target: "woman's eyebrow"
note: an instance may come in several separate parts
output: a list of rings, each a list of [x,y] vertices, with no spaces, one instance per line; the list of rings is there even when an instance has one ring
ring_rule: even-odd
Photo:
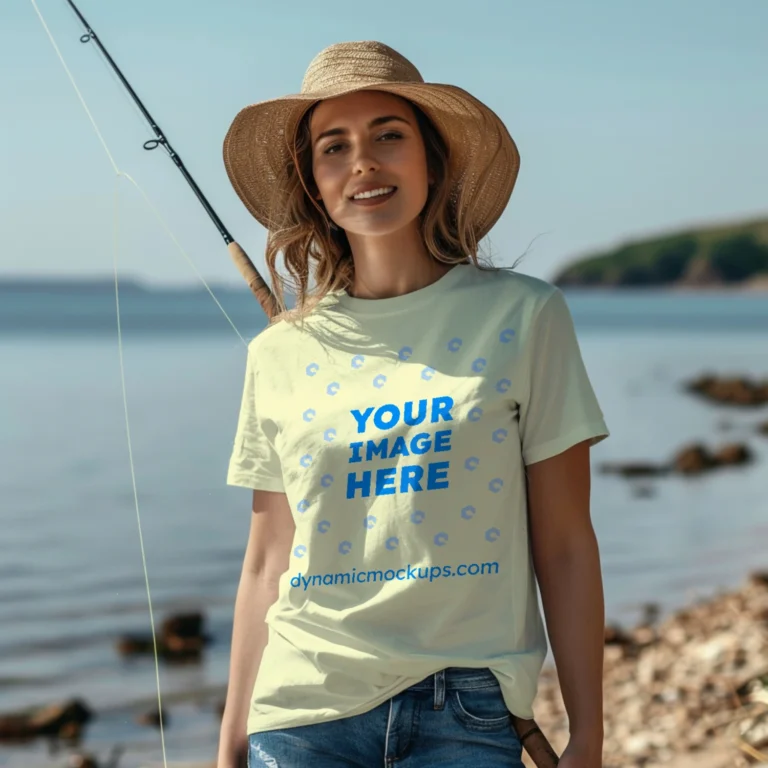
[[[369,129],[391,121],[400,121],[410,126],[410,122],[406,119],[396,115],[386,115],[375,118],[368,123],[368,127]],[[324,138],[330,136],[343,135],[347,133],[347,128],[336,127],[325,131],[318,135],[314,142],[315,144]]]

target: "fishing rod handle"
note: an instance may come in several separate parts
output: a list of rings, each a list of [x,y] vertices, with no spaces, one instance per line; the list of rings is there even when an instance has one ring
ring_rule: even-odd
[[[556,768],[559,762],[559,758],[547,739],[533,719],[523,719],[513,715],[512,718],[515,729],[522,742],[524,748],[530,756],[537,768]]]
[[[276,315],[278,310],[276,298],[269,287],[260,274],[247,254],[238,243],[233,241],[226,245],[236,266],[269,319],[271,319]]]

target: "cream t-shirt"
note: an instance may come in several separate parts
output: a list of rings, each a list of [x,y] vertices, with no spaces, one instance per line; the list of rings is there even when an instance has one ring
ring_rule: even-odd
[[[300,327],[283,321],[267,328],[249,343],[243,397],[227,479],[229,485],[286,493],[296,525],[288,569],[280,579],[278,598],[267,613],[268,641],[254,686],[247,726],[250,733],[332,720],[366,712],[434,672],[449,666],[490,667],[499,681],[509,711],[529,719],[547,646],[529,550],[524,466],[557,455],[580,441],[598,442],[609,434],[582,360],[569,310],[561,291],[545,281],[518,273],[482,271],[473,265],[458,265],[427,287],[393,298],[365,300],[337,291],[326,296]]]

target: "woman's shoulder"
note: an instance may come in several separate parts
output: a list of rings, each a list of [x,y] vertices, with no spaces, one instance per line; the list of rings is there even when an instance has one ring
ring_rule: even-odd
[[[527,301],[534,305],[541,305],[555,293],[559,290],[557,286],[547,280],[516,271],[513,267],[504,267],[482,268],[472,266],[472,282],[484,291],[501,300]]]
[[[269,321],[266,326],[250,339],[248,346],[249,351],[253,356],[269,360],[282,356],[287,349],[291,349],[302,342],[310,334],[319,314],[318,305],[307,312],[303,317],[294,313],[285,314]]]
[[[285,320],[270,321],[264,328],[259,331],[249,340],[247,345],[250,354],[255,357],[260,357],[264,355],[269,355],[275,348],[279,346],[283,337],[284,339],[285,327],[287,324]]]

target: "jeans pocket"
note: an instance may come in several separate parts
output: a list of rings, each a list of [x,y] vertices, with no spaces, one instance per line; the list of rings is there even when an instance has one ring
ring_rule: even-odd
[[[505,704],[500,687],[496,685],[477,688],[472,688],[450,691],[448,696],[453,713],[462,725],[469,729],[486,732],[491,731],[501,731],[511,728],[512,722],[511,715]]]

